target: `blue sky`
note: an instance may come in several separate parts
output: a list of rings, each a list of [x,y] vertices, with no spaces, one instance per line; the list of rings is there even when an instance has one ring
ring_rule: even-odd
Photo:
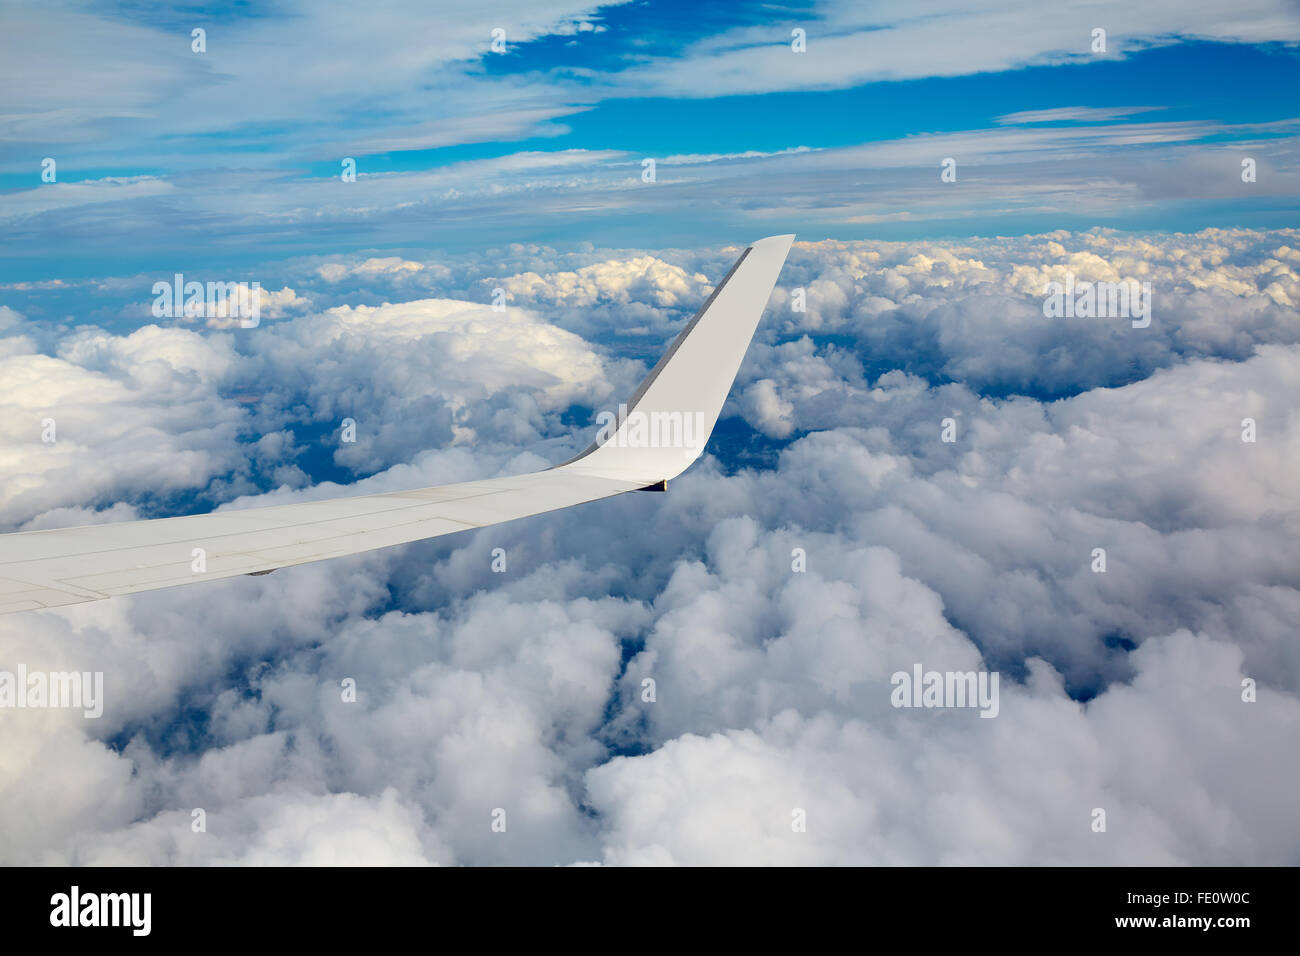
[[[1300,19],[1289,5],[1268,0],[1238,4],[1230,21],[1188,4],[1064,4],[1048,22],[1013,0],[969,10],[945,0],[916,4],[759,4],[629,3],[595,7],[557,2],[548,4],[376,4],[362,12],[309,4],[244,4],[213,10],[134,4],[9,5],[6,21],[0,196],[4,283],[193,269],[266,270],[282,258],[362,250],[482,249],[516,242],[654,248],[744,241],[760,234],[794,231],[804,238],[911,238],[1017,234],[1093,227],[1190,231],[1210,226],[1282,227],[1296,222],[1300,192],[1294,145],[1300,118]],[[938,163],[949,155],[958,161],[958,182],[940,188]],[[1249,155],[1259,164],[1256,183],[1241,184],[1238,163]],[[357,160],[358,182],[340,182],[342,158]],[[793,53],[789,38],[796,27],[807,34],[807,53]],[[656,183],[640,182],[645,157],[658,162]],[[57,183],[40,181],[45,157],[57,162]],[[1107,29],[1105,53],[1091,50],[1093,28]],[[193,28],[207,30],[205,52],[191,51]],[[492,30],[505,30],[505,53],[490,50]]]

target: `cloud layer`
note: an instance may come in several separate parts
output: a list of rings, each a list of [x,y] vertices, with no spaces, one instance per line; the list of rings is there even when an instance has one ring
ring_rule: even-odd
[[[63,710],[0,710],[0,845],[5,863],[875,863],[1294,864],[1300,857],[1292,741],[1300,727],[1300,656],[1293,637],[1300,604],[1300,354],[1295,232],[1234,231],[1134,236],[1099,231],[948,243],[817,242],[796,245],[708,456],[662,495],[631,495],[456,537],[248,578],[0,619],[0,668],[103,670],[107,707],[97,722]],[[730,262],[732,250],[572,251],[517,247],[463,269],[424,257],[340,257],[285,266],[306,307],[247,331],[176,327],[39,329],[16,313],[3,317],[4,520],[12,529],[152,514],[188,504],[238,506],[347,492],[426,484],[542,466],[586,442],[586,413],[621,398]],[[1042,284],[1064,273],[1153,283],[1153,323],[1044,317]],[[891,674],[924,668],[1001,672],[999,714],[893,707]],[[337,441],[342,416],[358,420],[356,446]],[[59,441],[40,442],[41,418],[57,420]],[[488,305],[497,286],[511,295],[505,313]]]

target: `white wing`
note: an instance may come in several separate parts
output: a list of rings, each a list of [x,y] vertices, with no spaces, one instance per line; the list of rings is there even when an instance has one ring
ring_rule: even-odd
[[[636,490],[663,487],[699,457],[717,419],[794,237],[780,236],[761,240],[748,247],[694,318],[688,324],[608,429],[606,440],[564,464],[542,472],[399,492],[142,521],[0,535],[0,613],[66,605],[134,592],[270,570],[490,525]],[[649,421],[673,429],[685,440],[666,444],[637,434]],[[193,571],[195,548],[204,549],[205,570]]]

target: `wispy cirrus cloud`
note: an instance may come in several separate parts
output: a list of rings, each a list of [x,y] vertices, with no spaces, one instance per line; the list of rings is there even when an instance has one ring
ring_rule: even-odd
[[[670,218],[674,234],[725,237],[795,228],[816,234],[866,224],[912,230],[1018,218],[1024,226],[1082,222],[1084,217],[1115,225],[1139,224],[1166,204],[1232,202],[1270,216],[1268,202],[1285,206],[1300,193],[1300,172],[1293,147],[1300,120],[1262,124],[1185,121],[1075,125],[1013,124],[982,130],[917,135],[853,146],[728,155],[682,155],[663,158],[653,183],[643,181],[643,156],[612,150],[527,151],[411,172],[372,172],[360,161],[356,182],[232,171],[211,177],[69,186],[59,191],[27,190],[9,212],[17,227],[6,237],[15,257],[31,252],[35,229],[68,236],[62,248],[90,254],[126,243],[142,255],[157,253],[160,240],[152,221],[166,217],[169,236],[221,238],[223,245],[307,252],[325,235],[357,243],[407,245],[433,241],[460,246],[491,243],[505,231],[515,240],[578,239],[617,222],[620,232],[649,245]],[[88,203],[129,196],[107,217],[95,216]],[[1241,163],[1248,156],[1258,170],[1255,182],[1243,182]],[[941,182],[941,162],[952,158],[957,182]]]
[[[1300,41],[1300,18],[1284,0],[1251,0],[1235,7],[1229,16],[1215,3],[1154,2],[1136,8],[1122,0],[1076,0],[1055,6],[1052,16],[1043,16],[1031,0],[1012,0],[975,6],[955,0],[897,0],[869,5],[838,1],[818,4],[802,15],[791,12],[777,24],[737,28],[702,39],[671,58],[663,58],[622,71],[615,82],[652,94],[693,97],[781,91],[839,89],[868,83],[1013,70],[1033,65],[1089,62],[1098,56],[1114,58],[1192,38],[1247,43]],[[791,29],[805,30],[808,54],[791,55]],[[1093,51],[1093,29],[1106,30],[1106,49]]]
[[[996,117],[995,121],[1001,125],[1051,124],[1072,122],[1089,123],[1104,123],[1162,109],[1162,107],[1141,106],[1129,107],[1103,108],[1079,106],[1038,110],[1021,111]]]

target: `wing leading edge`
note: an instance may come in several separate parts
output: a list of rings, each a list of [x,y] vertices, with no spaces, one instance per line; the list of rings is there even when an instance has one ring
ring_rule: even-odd
[[[405,491],[237,510],[224,510],[200,515],[0,535],[0,613],[61,606],[136,592],[271,570],[490,525],[666,483],[698,458],[715,424],[794,237],[778,235],[750,245],[630,399],[602,430],[602,439],[574,459],[542,472]]]

